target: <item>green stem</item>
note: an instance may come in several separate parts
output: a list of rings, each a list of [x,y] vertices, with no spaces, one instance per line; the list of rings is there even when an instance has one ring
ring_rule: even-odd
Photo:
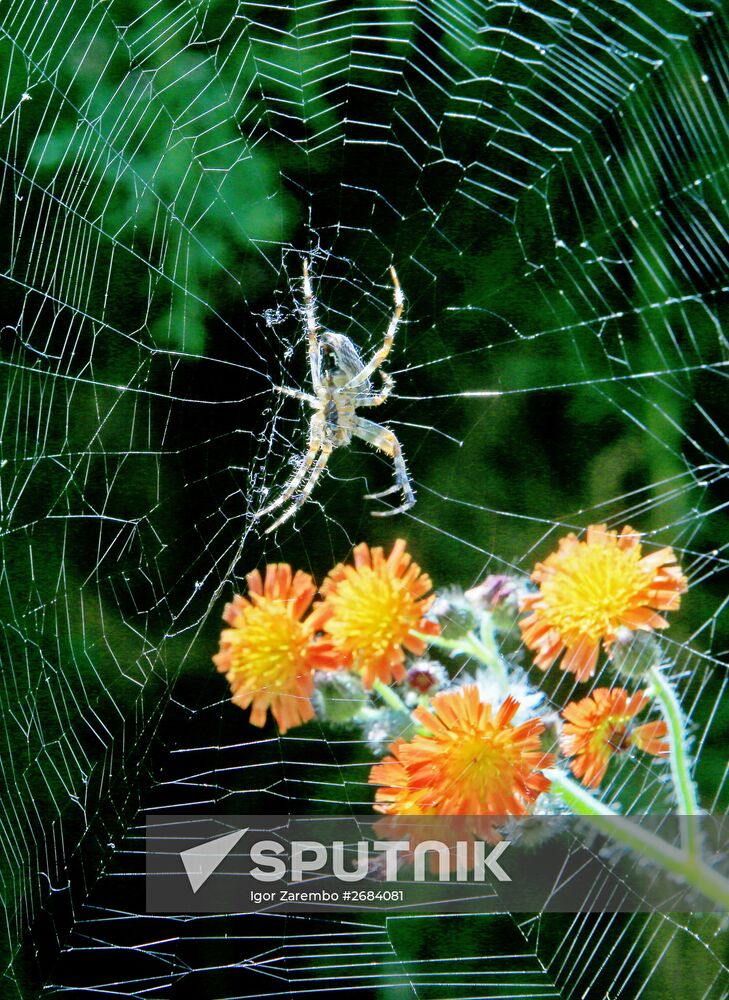
[[[685,734],[682,712],[674,690],[657,666],[648,673],[655,696],[661,707],[668,731],[671,772],[678,805],[678,812],[682,818],[699,815],[701,811],[699,806],[695,785],[691,776],[689,758],[686,747]],[[683,819],[681,824],[683,845],[688,854],[693,857],[699,852],[696,840],[696,823]]]
[[[416,637],[425,641],[428,645],[448,651],[451,656],[462,655],[472,657],[483,665],[499,674],[504,683],[505,688],[508,679],[504,662],[499,652],[494,636],[492,627],[489,623],[485,623],[486,615],[480,629],[480,636],[474,632],[470,632],[458,639],[448,639],[442,636],[433,636],[415,631],[411,633]]]
[[[381,680],[376,679],[373,684],[373,689],[380,697],[385,704],[392,709],[409,717],[415,734],[424,735],[429,735],[429,731],[414,718],[411,710],[400,697],[394,689],[385,684]]]
[[[505,689],[508,683],[507,669],[496,639],[494,624],[491,614],[486,613],[482,615],[477,642],[484,655],[483,662],[500,675]]]
[[[685,848],[679,849],[639,826],[627,818],[615,812],[558,769],[554,768],[543,771],[545,775],[552,783],[552,790],[558,793],[575,814],[591,817],[595,825],[613,838],[620,841],[641,855],[649,858],[666,870],[682,878],[686,882],[725,910],[729,910],[729,881]],[[689,821],[689,826],[694,826],[696,821]]]
[[[373,689],[388,706],[396,711],[406,714],[410,717],[411,713],[409,708],[394,690],[394,689],[385,684],[380,679],[375,679],[373,685]]]
[[[455,653],[459,649],[461,644],[460,640],[448,640],[441,636],[435,636],[423,633],[412,629],[411,634],[415,637],[425,642],[430,646],[434,646],[441,649]]]

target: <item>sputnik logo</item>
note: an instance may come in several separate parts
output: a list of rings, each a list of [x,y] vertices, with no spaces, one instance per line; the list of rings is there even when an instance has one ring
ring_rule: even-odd
[[[416,882],[427,881],[425,854],[435,851],[438,855],[438,880],[449,881],[452,876],[452,856],[450,846],[435,840],[421,841],[413,845],[408,841],[358,841],[355,868],[345,866],[345,845],[343,841],[335,841],[331,844],[307,840],[294,840],[286,845],[273,840],[260,840],[250,847],[249,858],[256,865],[247,874],[259,882],[276,882],[288,878],[292,882],[301,882],[314,872],[320,877],[331,862],[334,877],[346,882],[359,881],[372,875],[370,848],[376,850],[378,861],[385,861],[385,881],[398,881],[399,853],[411,854]],[[248,831],[248,827],[202,843],[179,853],[193,893],[197,893]],[[474,881],[485,881],[487,868],[499,881],[512,881],[497,860],[510,844],[502,840],[485,856],[486,845],[479,840],[472,844],[473,856],[472,872]],[[468,842],[459,840],[456,845],[456,880],[469,881]]]
[[[195,894],[219,866],[242,838],[249,828],[244,829],[207,841],[179,853],[192,890]]]

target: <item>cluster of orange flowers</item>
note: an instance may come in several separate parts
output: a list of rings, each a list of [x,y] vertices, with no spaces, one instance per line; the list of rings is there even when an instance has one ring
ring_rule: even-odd
[[[650,631],[667,627],[668,621],[657,612],[676,610],[680,605],[680,595],[687,590],[687,581],[668,546],[643,556],[640,535],[627,525],[618,533],[601,524],[589,526],[582,542],[572,532],[560,541],[557,551],[535,567],[531,578],[538,586],[538,592],[523,599],[520,610],[530,612],[519,624],[525,645],[536,652],[535,664],[545,671],[561,656],[560,669],[574,673],[578,681],[586,681],[594,675],[601,645],[609,655],[620,629]],[[599,787],[612,754],[635,747],[658,757],[668,752],[666,722],[658,721],[634,726],[634,718],[650,702],[644,691],[631,695],[622,687],[595,689],[589,697],[569,703],[561,714],[565,721],[560,736],[560,749],[569,758],[571,771],[589,787]]]
[[[438,636],[439,624],[425,617],[433,602],[431,580],[412,559],[399,539],[388,555],[363,543],[354,548],[353,564],[339,565],[325,579],[316,602],[316,586],[310,575],[278,563],[248,575],[248,597],[236,596],[223,613],[229,627],[222,632],[215,666],[227,675],[236,705],[251,707],[250,723],[262,727],[270,710],[281,732],[313,718],[314,670],[356,670],[365,688],[405,680],[406,652],[422,656],[428,636]],[[482,702],[476,684],[443,691],[412,713],[421,730],[411,740],[398,740],[390,746],[390,755],[371,769],[370,782],[378,786],[375,809],[392,816],[523,815],[550,785],[542,771],[554,763],[554,756],[543,749],[544,722],[539,718],[513,723],[520,704],[510,696],[498,707]],[[545,671],[561,657],[560,667],[583,682],[594,675],[601,645],[609,655],[620,629],[651,631],[668,625],[659,612],[677,609],[688,584],[669,547],[643,556],[640,535],[627,526],[619,533],[600,525],[590,526],[583,541],[570,533],[531,576],[538,589],[521,600],[520,610],[528,615],[520,624],[525,644],[536,653],[535,664]],[[646,693],[599,687],[588,696],[565,706],[559,744],[574,774],[590,787],[599,787],[612,754],[634,748],[657,756],[667,753],[666,725],[662,720],[635,725],[635,717],[650,703]]]
[[[362,543],[353,550],[354,565],[337,565],[321,586],[322,600],[312,604],[318,589],[310,575],[299,570],[294,576],[288,564],[268,564],[264,581],[257,570],[247,576],[248,598],[237,595],[225,608],[223,618],[230,627],[222,631],[219,652],[213,659],[218,670],[226,674],[236,703],[242,708],[252,706],[250,722],[263,727],[269,709],[282,732],[313,718],[314,671],[318,669],[345,669],[358,671],[366,688],[371,688],[376,679],[386,684],[402,681],[405,675],[405,650],[420,656],[426,649],[426,642],[412,633],[438,635],[440,626],[424,617],[434,599],[431,581],[406,551],[406,542],[397,540],[387,558],[381,548]]]

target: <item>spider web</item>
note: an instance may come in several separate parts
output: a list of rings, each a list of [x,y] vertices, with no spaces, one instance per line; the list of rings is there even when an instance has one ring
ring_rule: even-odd
[[[705,807],[726,812],[726,502],[727,238],[727,20],[719,4],[512,3],[223,4],[11,1],[1,23],[2,276],[0,490],[0,622],[3,698],[2,886],[6,903],[5,995],[228,996],[322,995],[347,989],[382,997],[666,997],[680,969],[683,996],[727,997],[727,939],[702,915],[430,917],[149,916],[139,907],[144,814],[198,808],[238,813],[370,808],[368,745],[315,723],[283,737],[251,730],[211,670],[222,604],[253,566],[281,559],[321,577],[361,539],[387,544],[401,534],[439,585],[472,585],[487,572],[528,569],[569,529],[628,522],[679,553],[692,589],[664,647],[692,730],[696,774]],[[390,400],[367,415],[389,424],[401,442],[419,500],[408,516],[374,522],[362,494],[391,485],[391,463],[362,444],[335,453],[307,505],[270,537],[254,516],[284,485],[306,447],[306,408],[272,391],[278,384],[309,391],[300,274],[308,256],[321,325],[351,338],[367,356],[380,346],[393,304],[387,267],[396,264],[407,308],[386,368],[397,382]],[[606,791],[626,807],[663,801],[667,788],[653,770],[636,790],[619,771]],[[568,678],[550,693],[563,702]]]

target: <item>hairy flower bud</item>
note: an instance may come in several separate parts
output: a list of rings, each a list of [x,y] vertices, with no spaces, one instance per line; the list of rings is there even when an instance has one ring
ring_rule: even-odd
[[[496,627],[502,630],[509,630],[518,618],[520,603],[529,591],[528,582],[525,578],[507,574],[490,574],[477,586],[466,591],[465,596],[475,610],[483,614],[489,612]]]
[[[317,717],[323,721],[334,724],[345,725],[353,720],[367,703],[367,697],[359,677],[350,672],[340,671],[319,671],[314,675],[315,686],[314,701]]]
[[[660,641],[655,634],[643,632],[635,632],[627,628],[623,627],[617,630],[617,636],[612,648],[610,662],[613,667],[619,674],[627,679],[640,680],[655,666],[663,662],[662,650]]]
[[[425,695],[431,694],[445,685],[448,679],[445,669],[440,663],[424,658],[420,658],[412,663],[406,674],[405,685],[416,693]]]

